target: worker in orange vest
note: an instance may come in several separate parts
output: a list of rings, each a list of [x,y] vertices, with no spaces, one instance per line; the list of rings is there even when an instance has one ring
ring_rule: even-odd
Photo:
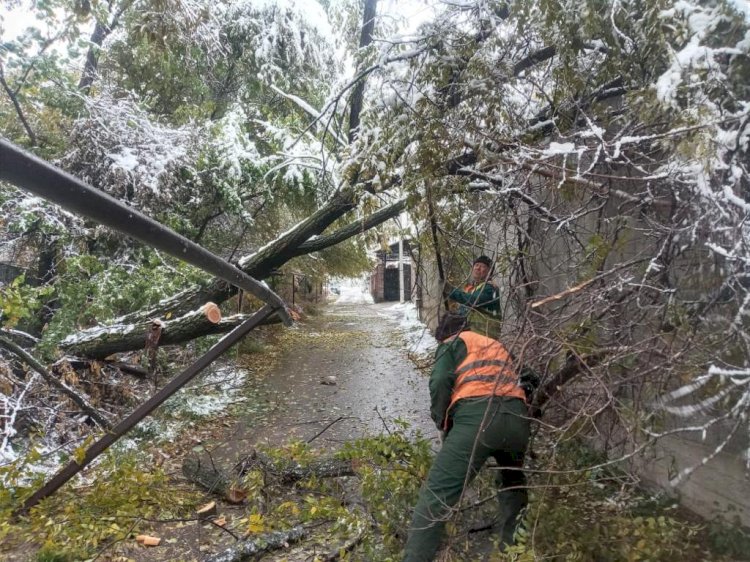
[[[449,313],[440,321],[435,337],[440,341],[429,383],[432,417],[438,428],[445,433],[443,443],[421,490],[413,516],[406,545],[404,562],[431,562],[438,550],[445,523],[450,518],[466,484],[471,482],[489,457],[494,457],[501,468],[497,471],[496,481],[500,506],[496,530],[502,547],[512,544],[520,512],[528,502],[522,468],[530,432],[525,393],[519,384],[519,377],[510,354],[500,342],[466,329],[466,317]]]

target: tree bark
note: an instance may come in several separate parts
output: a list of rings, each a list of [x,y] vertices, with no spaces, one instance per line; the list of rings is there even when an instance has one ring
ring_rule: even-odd
[[[227,549],[221,553],[217,554],[206,559],[205,562],[240,562],[252,559],[257,559],[258,556],[269,551],[282,549],[293,543],[300,541],[306,536],[306,530],[301,526],[296,526],[286,531],[281,531],[266,533],[260,535],[253,539],[243,541],[238,544]]]
[[[354,88],[350,98],[350,109],[348,135],[348,140],[351,144],[356,137],[360,121],[360,117],[363,105],[365,79],[359,80]],[[360,51],[372,43],[377,4],[377,0],[365,0],[362,26],[359,45]]]
[[[384,222],[384,221],[397,216],[406,208],[406,199],[404,198],[377,211],[369,216],[358,220],[332,233],[314,238],[303,243],[298,249],[299,255],[319,251],[337,244],[346,240],[351,237],[364,232]]]
[[[119,324],[91,329],[70,337],[63,341],[60,346],[66,353],[98,359],[102,359],[112,354],[144,348],[151,324],[151,320],[134,324]],[[214,321],[205,315],[202,308],[175,319],[162,321],[163,325],[159,342],[159,346],[180,344],[207,335],[228,333],[253,314],[238,314]],[[280,323],[281,319],[275,315],[261,323],[261,325]]]
[[[95,79],[98,66],[99,54],[102,45],[104,41],[118,25],[119,19],[122,15],[132,4],[132,0],[125,0],[114,15],[110,23],[103,23],[97,19],[95,27],[89,42],[90,44],[87,54],[84,68],[77,88],[85,95],[88,95]]]
[[[305,465],[292,461],[280,465],[261,453],[254,451],[239,464],[237,469],[240,474],[244,474],[254,469],[259,468],[283,484],[288,485],[314,476],[318,478],[333,478],[355,475],[354,465],[352,461],[329,458],[317,459]]]

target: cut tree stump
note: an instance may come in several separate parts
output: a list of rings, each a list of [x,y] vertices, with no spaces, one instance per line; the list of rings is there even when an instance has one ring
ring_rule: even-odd
[[[221,321],[222,317],[221,312],[219,308],[215,303],[211,302],[207,302],[201,309],[205,317],[213,324],[217,324]]]
[[[210,459],[203,459],[190,456],[183,461],[182,470],[183,474],[188,480],[196,483],[208,491],[217,495],[223,498],[230,503],[240,503],[245,499],[246,495],[245,491],[236,483],[236,478],[231,477],[231,474],[216,467]]]
[[[196,514],[199,519],[210,519],[214,518],[217,514],[217,509],[215,501],[211,501],[196,510]]]

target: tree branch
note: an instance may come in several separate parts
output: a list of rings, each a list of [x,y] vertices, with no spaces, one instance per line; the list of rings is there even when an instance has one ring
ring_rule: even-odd
[[[577,356],[571,356],[568,360],[565,366],[535,392],[533,401],[530,407],[530,411],[533,417],[538,417],[544,405],[568,383],[580,374],[590,369],[600,363],[609,355],[609,352],[605,351],[581,357]]]
[[[360,116],[362,109],[365,84],[365,80],[359,80],[356,85],[350,98],[350,110],[348,134],[349,143],[353,142],[357,134],[360,122]],[[360,52],[372,43],[375,18],[376,14],[377,0],[365,0],[362,28],[359,45]]]
[[[0,335],[0,345],[8,350],[25,362],[43,377],[46,382],[67,396],[97,423],[102,429],[110,429],[111,425],[102,415],[81,396],[49,372],[41,363],[15,343]]]
[[[387,220],[397,216],[406,208],[406,198],[402,198],[393,204],[389,205],[366,217],[361,218],[342,228],[332,233],[309,240],[298,247],[298,251],[300,255],[321,250],[344,241],[351,237],[364,232],[374,227],[379,225]]]
[[[548,46],[532,53],[523,59],[514,64],[513,69],[513,75],[516,77],[524,71],[534,66],[539,63],[552,58],[556,53],[556,46]]]
[[[0,83],[11,101],[18,116],[33,146],[37,145],[37,138],[30,126],[25,116],[15,93],[12,91],[5,78],[2,62],[0,60]]]
[[[85,95],[89,93],[95,78],[98,65],[99,52],[104,41],[118,25],[119,19],[122,15],[132,4],[134,0],[124,0],[120,8],[114,15],[110,23],[103,23],[97,19],[95,27],[90,40],[84,68],[77,88]]]

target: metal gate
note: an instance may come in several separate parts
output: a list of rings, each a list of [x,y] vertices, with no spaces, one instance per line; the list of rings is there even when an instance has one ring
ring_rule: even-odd
[[[384,288],[383,301],[400,301],[398,274],[399,268],[386,268],[384,272]],[[408,301],[411,300],[411,266],[408,264],[403,264],[404,293],[404,299]]]

